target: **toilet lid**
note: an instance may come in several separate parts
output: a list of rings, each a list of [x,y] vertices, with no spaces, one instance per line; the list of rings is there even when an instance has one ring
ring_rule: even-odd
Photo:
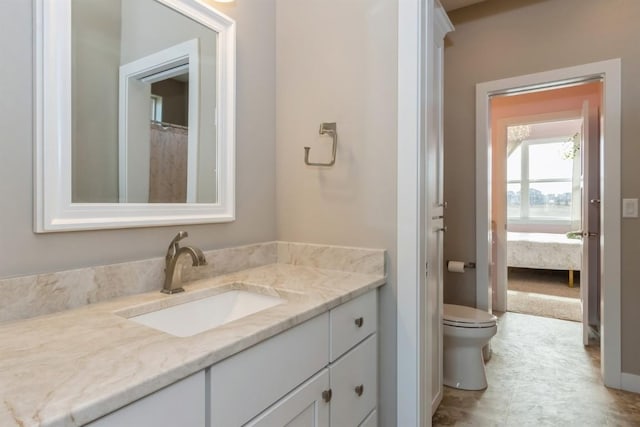
[[[497,317],[485,311],[470,307],[450,304],[444,304],[443,317],[445,323],[456,324],[483,325],[493,325],[496,323]]]

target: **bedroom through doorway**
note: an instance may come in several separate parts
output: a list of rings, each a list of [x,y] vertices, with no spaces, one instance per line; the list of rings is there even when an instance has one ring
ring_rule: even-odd
[[[579,322],[583,320],[580,272],[582,264],[583,222],[584,169],[590,167],[589,159],[585,159],[585,144],[599,145],[599,112],[601,103],[602,83],[598,80],[534,91],[492,97],[490,101],[492,123],[493,187],[493,216],[504,229],[501,237],[505,247],[502,265],[506,265],[502,279],[499,273],[493,278],[507,282],[507,296],[506,307],[508,311]],[[597,317],[596,301],[599,295],[596,287],[590,311]]]

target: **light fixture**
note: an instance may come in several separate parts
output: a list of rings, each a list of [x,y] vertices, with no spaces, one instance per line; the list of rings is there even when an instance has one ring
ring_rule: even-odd
[[[220,3],[231,3],[235,1],[236,0],[214,0],[215,2]]]
[[[509,126],[507,130],[508,134],[507,139],[510,142],[520,142],[527,138],[531,133],[531,127],[528,125],[518,125],[516,126]]]

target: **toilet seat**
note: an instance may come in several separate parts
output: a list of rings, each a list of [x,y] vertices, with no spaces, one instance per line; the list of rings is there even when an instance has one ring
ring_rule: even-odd
[[[468,328],[487,328],[494,327],[496,324],[497,317],[485,311],[470,307],[450,304],[443,304],[443,324],[448,326]]]

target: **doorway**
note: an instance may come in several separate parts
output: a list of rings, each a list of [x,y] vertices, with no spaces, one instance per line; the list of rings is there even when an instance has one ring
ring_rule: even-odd
[[[602,81],[597,79],[539,90],[494,95],[490,97],[491,137],[491,218],[494,247],[494,271],[492,283],[493,306],[496,311],[510,311],[582,322],[582,312],[592,313],[585,327],[598,329],[599,268],[598,245],[586,245],[592,253],[588,278],[582,280],[584,289],[580,290],[582,255],[583,227],[594,235],[598,234],[599,203],[587,204],[592,224],[583,226],[583,201],[599,199],[599,169],[599,130],[602,90]],[[583,176],[592,178],[585,182]]]
[[[602,216],[600,222],[601,233],[593,243],[600,247],[602,285],[602,310],[600,314],[601,330],[602,373],[605,384],[612,387],[621,388],[620,342],[620,178],[618,173],[620,162],[620,60],[616,59],[478,84],[476,88],[476,175],[477,251],[477,307],[491,310],[493,305],[492,283],[496,273],[495,263],[497,255],[493,257],[491,241],[491,199],[492,165],[490,155],[492,147],[488,123],[491,96],[528,92],[581,83],[595,79],[603,79],[602,105],[603,137],[600,175]]]

